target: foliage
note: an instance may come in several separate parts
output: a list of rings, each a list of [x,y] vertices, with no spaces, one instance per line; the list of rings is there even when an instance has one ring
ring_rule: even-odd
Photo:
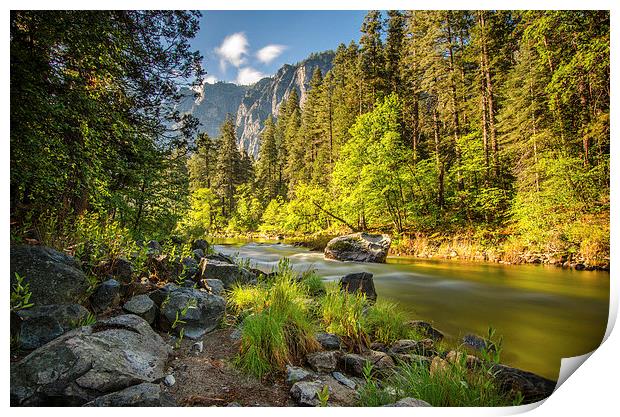
[[[30,303],[29,301],[32,295],[32,293],[29,288],[29,283],[24,282],[25,277],[21,277],[18,273],[15,273],[16,282],[12,289],[10,296],[10,310],[13,312],[32,307],[35,303]]]
[[[321,391],[317,392],[317,397],[319,401],[319,406],[322,407],[327,407],[328,402],[329,398],[329,387],[325,384],[321,390]]]

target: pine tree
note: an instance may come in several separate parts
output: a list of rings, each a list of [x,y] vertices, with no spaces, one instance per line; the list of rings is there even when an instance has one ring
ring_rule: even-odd
[[[359,41],[360,45],[359,66],[363,82],[362,86],[363,90],[362,97],[364,111],[368,111],[372,109],[377,99],[382,98],[385,87],[385,61],[381,37],[382,27],[383,26],[380,12],[375,10],[367,13],[361,27],[362,36]]]
[[[229,218],[233,215],[235,208],[235,196],[236,188],[241,182],[242,178],[241,170],[242,166],[241,159],[241,154],[238,149],[234,123],[230,114],[221,126],[220,137],[220,144],[217,162],[217,172],[214,183],[215,191],[220,198],[222,214],[223,218]]]
[[[264,128],[261,134],[259,157],[256,168],[257,172],[257,180],[260,188],[262,189],[265,200],[267,202],[276,197],[279,191],[279,179],[278,152],[276,140],[276,135],[274,122],[271,114],[265,122]]]
[[[388,17],[387,24],[387,33],[385,49],[385,77],[389,92],[394,92],[399,93],[401,88],[401,58],[403,54],[404,39],[405,21],[403,13],[397,10],[389,10],[387,13]]]

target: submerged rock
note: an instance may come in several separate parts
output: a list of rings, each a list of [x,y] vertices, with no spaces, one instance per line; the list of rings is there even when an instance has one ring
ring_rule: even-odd
[[[353,273],[345,275],[339,282],[341,290],[351,293],[360,293],[365,294],[368,299],[376,301],[377,295],[374,284],[372,273],[364,272],[359,273]]]
[[[151,328],[146,321],[136,315],[122,315],[73,330],[34,351],[19,362],[11,366],[10,379],[10,389],[11,405],[43,406],[58,405],[74,406],[81,405],[103,395],[145,382],[154,382],[164,377],[164,368],[171,349]]]
[[[32,294],[30,300],[35,305],[66,304],[79,303],[87,299],[89,285],[86,275],[82,272],[76,259],[72,257],[48,247],[40,246],[20,245],[10,247],[10,274],[11,288],[16,284],[16,272],[27,283]]]
[[[325,258],[346,261],[384,263],[392,240],[386,235],[375,235],[361,232],[337,237],[329,241],[324,251]]]

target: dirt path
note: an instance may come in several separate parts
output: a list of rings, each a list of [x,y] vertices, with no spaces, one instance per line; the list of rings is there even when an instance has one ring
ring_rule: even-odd
[[[231,338],[232,328],[226,328],[204,335],[203,352],[192,351],[192,346],[196,341],[184,340],[181,347],[174,352],[169,371],[174,377],[176,381],[172,387],[164,387],[165,392],[173,398],[179,406],[226,406],[233,402],[243,406],[282,406],[293,405],[289,399],[289,389],[281,379],[276,381],[262,382],[258,379],[247,376],[235,368],[231,363],[239,349],[239,342]]]

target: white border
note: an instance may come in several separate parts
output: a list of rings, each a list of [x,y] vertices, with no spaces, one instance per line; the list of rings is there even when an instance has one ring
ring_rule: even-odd
[[[618,23],[618,2],[594,0],[585,2],[572,0],[558,1],[441,1],[415,1],[393,0],[380,1],[360,0],[344,0],[337,2],[322,0],[303,2],[264,0],[193,1],[183,0],[171,1],[153,0],[92,2],[58,0],[53,2],[25,0],[21,1],[9,1],[5,10],[2,30],[4,42],[2,46],[5,60],[1,68],[3,81],[2,114],[5,134],[0,146],[5,162],[9,157],[9,41],[9,9],[172,9],[230,10],[283,9],[293,10],[406,9],[611,9],[612,79],[612,90],[616,91],[617,77],[613,76],[617,67]],[[531,410],[529,415],[535,416],[560,415],[564,416],[601,415],[610,415],[618,409],[616,400],[617,392],[615,384],[619,369],[620,338],[617,331],[612,333],[618,310],[618,281],[615,276],[618,270],[612,261],[610,297],[610,317],[604,342],[578,370],[544,403],[519,407],[503,408],[431,409],[426,408],[410,409],[368,409],[343,410],[334,408],[328,409],[294,409],[295,415],[339,415],[351,412],[358,416],[375,416],[379,411],[402,416],[408,415],[486,416],[515,414]],[[237,408],[182,408],[171,412],[187,415],[200,415],[209,414],[233,416],[260,415],[289,415],[292,409],[282,408],[253,409]],[[611,162],[612,166],[611,179],[612,259],[616,259],[617,233],[620,214],[615,204],[620,176],[618,172],[618,152],[616,144],[612,143]],[[9,371],[8,314],[5,314],[3,335],[5,341],[2,346],[4,353],[3,374],[5,383],[2,393],[2,404],[8,408],[9,402]],[[86,410],[64,409],[19,408],[6,411],[24,416],[62,413],[63,416],[82,413]],[[2,219],[9,220],[9,164],[5,163],[0,184],[5,199],[2,208]],[[9,255],[9,233],[5,223],[1,252],[4,275],[8,277]],[[611,138],[616,137],[617,96],[612,94]],[[138,411],[156,415],[165,415],[172,411],[164,408]],[[110,410],[102,409],[89,409],[87,413],[102,416],[109,414]],[[136,412],[129,409],[116,409],[114,413],[127,414]],[[8,290],[4,295],[7,306],[9,295]],[[582,357],[568,362],[581,362]],[[563,371],[567,362],[563,360]]]

